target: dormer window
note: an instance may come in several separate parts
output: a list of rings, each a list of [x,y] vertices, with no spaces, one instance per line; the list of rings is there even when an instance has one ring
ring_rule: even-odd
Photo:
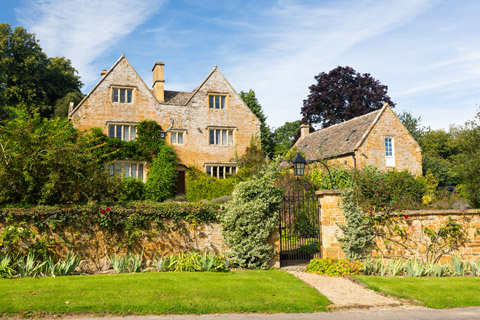
[[[226,95],[216,94],[210,94],[208,95],[209,101],[209,108],[212,109],[225,109],[226,107]]]
[[[356,130],[353,130],[349,135],[345,141],[347,142],[350,141],[350,140],[354,134],[355,134]]]
[[[112,88],[112,102],[127,103],[132,103],[133,101],[133,89],[127,88]]]

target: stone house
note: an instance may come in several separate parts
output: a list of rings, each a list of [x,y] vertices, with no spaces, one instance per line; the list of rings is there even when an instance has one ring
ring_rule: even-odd
[[[407,170],[414,175],[422,175],[422,165],[421,148],[398,118],[387,103],[380,109],[342,123],[325,128],[309,134],[309,124],[301,125],[301,136],[295,144],[296,148],[305,152],[307,161],[324,160],[332,160],[348,167],[359,168],[363,166],[374,166],[382,170],[390,170],[395,169],[399,171]]]
[[[69,118],[80,131],[99,126],[110,137],[115,137],[128,141],[136,138],[136,125],[143,120],[153,120],[160,124],[166,133],[166,141],[173,146],[179,159],[177,189],[178,193],[185,193],[185,173],[187,168],[193,166],[217,178],[223,178],[229,174],[235,174],[237,170],[235,155],[241,156],[249,145],[252,136],[259,134],[261,123],[240,97],[216,66],[212,70],[198,87],[191,92],[168,91],[164,89],[164,63],[156,62],[153,68],[153,85],[151,90],[138,74],[123,54],[109,70],[101,72],[101,79],[77,106],[70,106]],[[109,170],[111,174],[119,173],[141,179],[145,181],[148,163],[125,159],[110,165]]]

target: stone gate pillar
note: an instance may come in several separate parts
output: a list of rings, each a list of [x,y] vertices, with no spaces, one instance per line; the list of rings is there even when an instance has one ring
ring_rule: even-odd
[[[316,193],[320,210],[321,246],[321,250],[322,258],[344,259],[345,255],[335,235],[342,232],[337,224],[346,224],[346,221],[342,211],[339,206],[342,200],[341,200],[340,196],[343,190],[318,190]]]

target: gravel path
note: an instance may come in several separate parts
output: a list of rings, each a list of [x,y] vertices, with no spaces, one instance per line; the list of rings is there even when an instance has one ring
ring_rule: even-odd
[[[405,304],[391,297],[386,297],[366,288],[359,284],[355,283],[347,278],[339,277],[331,277],[308,273],[307,272],[286,270],[287,271],[307,284],[316,289],[325,296],[332,302],[334,308],[361,308],[402,306]]]

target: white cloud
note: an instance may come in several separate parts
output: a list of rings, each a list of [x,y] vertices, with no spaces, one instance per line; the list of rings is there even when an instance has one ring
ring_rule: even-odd
[[[36,34],[44,51],[50,56],[64,56],[72,60],[72,64],[80,72],[83,83],[89,83],[98,78],[98,71],[97,67],[92,66],[92,62],[99,57],[138,27],[152,17],[160,8],[165,0],[141,0],[137,1],[131,0],[47,0],[43,1],[29,0],[16,10],[18,19],[29,31]]]
[[[332,7],[326,7],[325,2],[316,2],[317,6],[300,4],[294,1],[284,1],[269,14],[278,22],[275,35],[271,35],[272,27],[268,31],[272,42],[264,49],[253,54],[249,53],[250,58],[239,57],[238,67],[231,67],[228,71],[229,76],[236,87],[243,89],[254,88],[269,119],[269,123],[276,127],[281,125],[286,121],[292,121],[301,118],[300,109],[308,93],[308,86],[314,82],[313,76],[322,71],[327,71],[340,64],[342,55],[356,45],[390,31],[408,22],[428,7],[431,1],[392,1],[334,2]]]

